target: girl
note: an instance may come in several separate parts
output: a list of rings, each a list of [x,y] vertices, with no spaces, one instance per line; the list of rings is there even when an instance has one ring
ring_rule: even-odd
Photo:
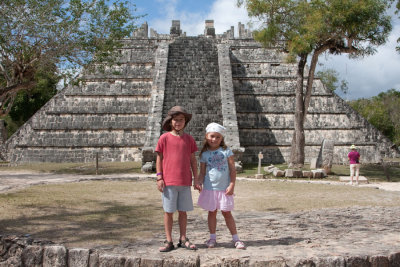
[[[231,212],[234,207],[234,202],[233,197],[236,178],[236,173],[233,152],[224,144],[224,136],[225,128],[219,124],[215,123],[209,123],[206,128],[206,134],[203,147],[200,153],[200,172],[198,179],[195,183],[195,189],[200,190],[200,195],[198,201],[199,206],[208,211],[208,223],[210,234],[210,238],[206,243],[209,249],[215,247],[216,243],[216,226],[217,222],[216,218],[218,209],[220,209],[225,219],[226,224],[232,236],[233,245],[238,249],[244,249],[246,245],[238,238],[235,222]],[[202,185],[204,181],[204,189]]]

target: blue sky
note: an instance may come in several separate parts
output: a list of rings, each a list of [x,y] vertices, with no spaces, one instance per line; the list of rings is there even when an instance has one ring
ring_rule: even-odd
[[[237,28],[238,22],[245,24],[254,29],[257,25],[257,21],[248,17],[245,9],[236,7],[236,0],[139,0],[133,2],[136,4],[137,14],[147,14],[147,16],[139,20],[140,25],[143,21],[147,21],[148,25],[159,33],[168,34],[170,29],[172,20],[181,20],[181,30],[189,36],[196,36],[203,33],[204,29],[205,20],[209,19],[213,19],[217,34],[222,33],[234,26],[235,28],[235,36],[237,36]],[[395,51],[396,41],[400,36],[400,21],[395,15],[394,23],[394,27],[387,44],[378,48],[378,52],[375,55],[367,57],[361,60],[348,59],[347,55],[335,56],[321,56],[319,62],[323,64],[318,67],[321,70],[325,68],[331,68],[339,72],[340,78],[348,82],[349,91],[347,95],[338,94],[345,99],[355,99],[363,97],[368,98],[393,88],[400,91],[400,54]]]

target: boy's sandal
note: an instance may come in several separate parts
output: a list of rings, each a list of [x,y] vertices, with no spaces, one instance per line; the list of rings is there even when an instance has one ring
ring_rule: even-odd
[[[178,245],[178,247],[187,248],[185,249],[192,250],[197,250],[196,246],[190,242],[188,238],[184,239],[186,240],[179,240]]]
[[[206,244],[208,248],[214,248],[216,245],[216,239],[208,239],[210,240],[206,241]]]
[[[246,248],[244,243],[242,241],[238,240],[239,241],[234,242],[234,245],[236,249],[244,249]]]
[[[165,246],[160,248],[159,251],[162,252],[169,252],[175,249],[174,244],[173,246],[173,242],[168,242],[166,239],[164,242]]]

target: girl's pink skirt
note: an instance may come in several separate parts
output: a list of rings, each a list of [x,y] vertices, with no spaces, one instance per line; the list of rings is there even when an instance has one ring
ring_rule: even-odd
[[[200,194],[198,200],[198,205],[205,210],[210,211],[220,210],[225,211],[232,211],[234,207],[234,200],[233,195],[226,195],[224,191],[205,190],[203,189]]]

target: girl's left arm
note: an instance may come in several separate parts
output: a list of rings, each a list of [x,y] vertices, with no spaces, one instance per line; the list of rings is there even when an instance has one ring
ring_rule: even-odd
[[[234,194],[234,190],[236,179],[236,172],[235,165],[234,156],[230,156],[228,159],[229,172],[230,178],[230,183],[227,189],[226,190],[226,195],[232,195]]]

